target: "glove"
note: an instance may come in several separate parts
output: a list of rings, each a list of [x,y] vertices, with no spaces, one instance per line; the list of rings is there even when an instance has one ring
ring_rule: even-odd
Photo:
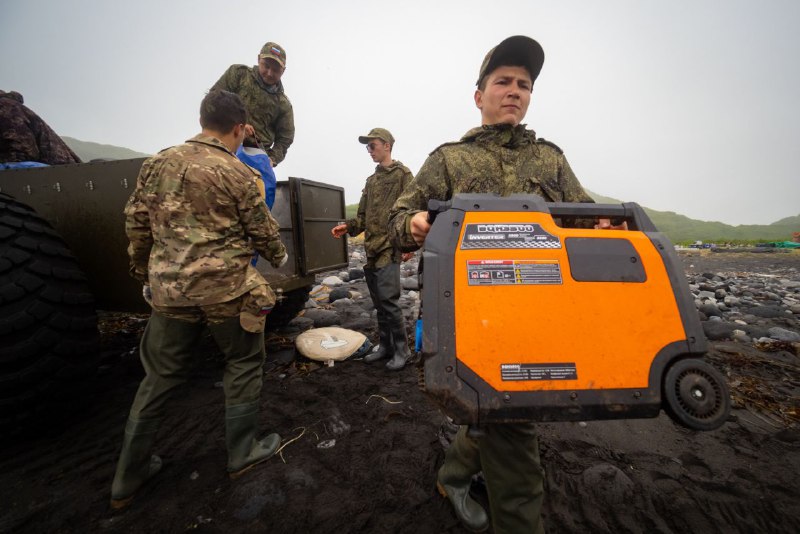
[[[283,257],[280,261],[277,267],[279,268],[285,265],[288,261],[288,253],[285,253]]]
[[[145,301],[150,305],[152,305],[152,293],[150,285],[144,285],[142,291],[142,295]]]

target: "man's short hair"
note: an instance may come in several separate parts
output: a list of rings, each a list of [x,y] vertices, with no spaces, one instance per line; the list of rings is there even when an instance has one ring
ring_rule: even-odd
[[[200,111],[200,123],[202,128],[209,129],[225,134],[231,132],[236,125],[247,123],[247,113],[244,104],[241,99],[237,94],[222,90],[216,89],[208,92],[201,102]]]

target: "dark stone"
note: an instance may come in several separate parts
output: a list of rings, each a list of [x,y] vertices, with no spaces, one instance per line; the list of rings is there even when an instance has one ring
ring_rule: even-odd
[[[338,287],[331,290],[329,294],[329,302],[333,303],[337,300],[344,298],[351,298],[351,294],[349,288],[343,287]]]
[[[705,334],[708,339],[714,341],[731,339],[733,330],[741,329],[739,324],[721,321],[706,321],[701,323]]]
[[[766,318],[772,318],[783,317],[787,315],[783,307],[771,305],[767,305],[765,306],[759,306],[743,309],[743,312],[756,316]]]
[[[711,302],[705,302],[699,306],[699,311],[709,317],[715,316],[722,317],[722,313],[719,309],[717,305]]]
[[[747,324],[749,325],[738,325],[738,329],[745,331],[747,335],[753,338],[769,337],[768,332],[768,328],[763,326],[753,325]]]
[[[365,277],[363,269],[357,268],[351,268],[348,272],[348,276],[350,281],[362,279]]]
[[[371,329],[375,328],[375,321],[369,317],[363,317],[359,315],[347,316],[342,322],[341,327],[365,333]]]
[[[332,326],[340,324],[340,318],[338,313],[332,310],[320,309],[310,309],[306,311],[304,316],[309,319],[313,320],[314,326],[318,328],[321,327]]]

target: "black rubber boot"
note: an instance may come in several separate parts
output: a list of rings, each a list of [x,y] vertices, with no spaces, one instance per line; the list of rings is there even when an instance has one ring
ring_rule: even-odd
[[[392,334],[388,327],[386,321],[379,321],[379,345],[363,358],[364,363],[371,363],[382,359],[391,358],[394,354],[394,347],[392,343]]]
[[[386,368],[392,371],[402,370],[411,356],[407,341],[404,321],[399,324],[394,326],[392,330],[392,334],[394,350],[394,354],[391,360],[386,364]]]
[[[111,498],[110,506],[116,510],[125,508],[132,502],[134,495],[145,483],[149,479],[159,472],[162,466],[161,458],[150,454],[161,420],[157,419],[139,421],[129,418],[126,425],[122,448],[118,462],[114,479],[112,483]]]
[[[226,443],[228,451],[228,471],[230,479],[236,479],[255,466],[268,459],[275,454],[280,444],[280,437],[276,434],[270,434],[261,440],[256,440],[258,412],[258,402],[249,403],[226,407]]]
[[[478,448],[477,441],[466,434],[467,427],[461,427],[455,439],[446,453],[445,461],[439,470],[437,476],[437,488],[442,495],[448,497],[453,505],[456,515],[466,528],[474,532],[481,532],[489,528],[489,518],[483,507],[469,495],[473,475],[480,470],[480,455]]]

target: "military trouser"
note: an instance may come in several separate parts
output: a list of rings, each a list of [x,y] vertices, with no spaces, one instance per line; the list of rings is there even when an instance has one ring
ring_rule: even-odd
[[[381,342],[382,344],[384,339],[391,340],[393,331],[398,329],[398,325],[401,325],[405,333],[405,325],[403,312],[399,304],[401,290],[400,279],[400,264],[392,262],[382,268],[364,268],[365,278],[372,301],[377,311],[377,317]],[[403,342],[407,342],[404,335]],[[391,341],[388,347],[392,347]]]
[[[475,438],[467,433],[468,427],[462,426],[446,454],[444,467],[448,473],[461,474],[469,478],[482,470],[486,483],[489,499],[491,523],[495,534],[518,533],[544,533],[541,517],[541,510],[543,499],[543,470],[540,463],[538,443],[535,427],[532,423],[509,423],[505,424],[491,424],[481,427],[483,435]]]
[[[179,319],[154,309],[145,331],[140,346],[140,356],[146,375],[139,387],[130,412],[130,418],[134,420],[147,420],[161,418],[173,390],[186,382],[197,356],[193,353],[206,325],[225,358],[223,382],[226,406],[255,402],[259,399],[262,386],[262,367],[265,357],[263,332],[255,333],[247,331],[241,326],[238,308],[233,304],[227,308],[236,315],[226,317],[217,310],[209,312],[208,307],[182,309],[188,317]],[[186,320],[193,316],[195,320]]]

